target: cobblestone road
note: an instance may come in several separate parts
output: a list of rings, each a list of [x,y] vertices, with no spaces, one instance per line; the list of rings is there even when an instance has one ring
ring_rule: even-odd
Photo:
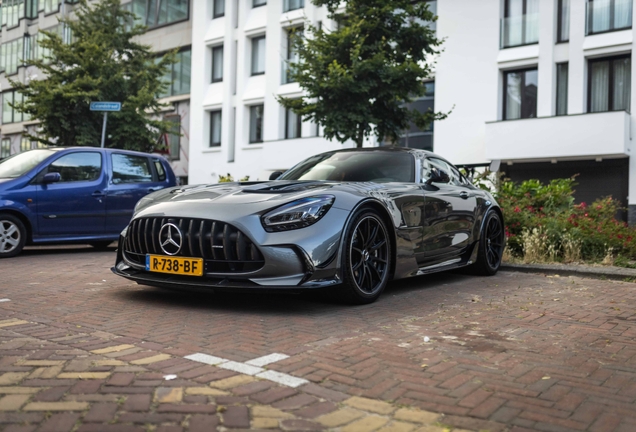
[[[444,274],[393,282],[377,303],[360,307],[345,306],[310,296],[176,293],[132,284],[109,273],[115,252],[95,252],[85,248],[33,249],[16,258],[0,262],[0,430],[105,430],[112,425],[161,430],[196,430],[198,423],[229,428],[278,428],[292,430],[343,428],[350,430],[440,430],[439,426],[492,431],[636,431],[636,285],[630,283],[502,272],[493,279]],[[80,403],[76,405],[49,405],[45,403]],[[198,361],[183,358],[199,353]],[[173,373],[175,380],[163,379]]]

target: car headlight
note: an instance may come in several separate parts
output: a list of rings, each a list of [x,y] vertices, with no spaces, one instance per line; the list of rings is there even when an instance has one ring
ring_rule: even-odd
[[[287,204],[277,208],[269,212],[262,216],[261,221],[266,231],[271,232],[285,231],[307,227],[315,223],[323,217],[331,207],[335,201],[335,197],[330,195],[319,196],[304,198]]]

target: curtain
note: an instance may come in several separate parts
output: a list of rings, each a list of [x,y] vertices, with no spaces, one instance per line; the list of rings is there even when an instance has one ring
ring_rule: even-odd
[[[614,28],[618,29],[623,28],[632,27],[632,6],[633,0],[615,0],[614,13]]]
[[[631,58],[624,58],[613,60],[613,103],[612,110],[630,110],[631,80]]]
[[[556,115],[567,115],[568,89],[568,63],[562,63],[557,65],[557,92],[556,111]]]
[[[591,63],[591,91],[589,96],[590,100],[590,112],[601,112],[608,111],[609,107],[608,105],[609,73],[609,61],[599,61]]]
[[[505,120],[518,119],[521,115],[521,74],[516,72],[511,72],[506,74],[506,105]]]
[[[611,0],[594,0],[588,3],[588,14],[591,21],[591,32],[594,33],[606,31],[610,29],[610,18]]]
[[[531,43],[539,41],[539,0],[527,0],[526,8],[525,23],[525,38],[524,43]]]

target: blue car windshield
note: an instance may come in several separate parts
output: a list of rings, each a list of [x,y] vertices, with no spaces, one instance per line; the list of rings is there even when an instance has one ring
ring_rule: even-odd
[[[396,182],[414,182],[414,158],[409,152],[369,151],[347,151],[345,152],[334,152],[317,155],[307,159],[283,174],[278,180],[322,180],[352,182],[375,182],[379,183]]]
[[[54,153],[56,150],[44,149],[36,149],[12,156],[0,162],[0,178],[16,178],[23,175],[32,169],[45,159]]]

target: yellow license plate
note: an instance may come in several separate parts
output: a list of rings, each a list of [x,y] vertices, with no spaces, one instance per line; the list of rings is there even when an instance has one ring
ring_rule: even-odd
[[[173,257],[147,254],[146,259],[146,271],[193,276],[203,276],[204,259],[196,258]]]

